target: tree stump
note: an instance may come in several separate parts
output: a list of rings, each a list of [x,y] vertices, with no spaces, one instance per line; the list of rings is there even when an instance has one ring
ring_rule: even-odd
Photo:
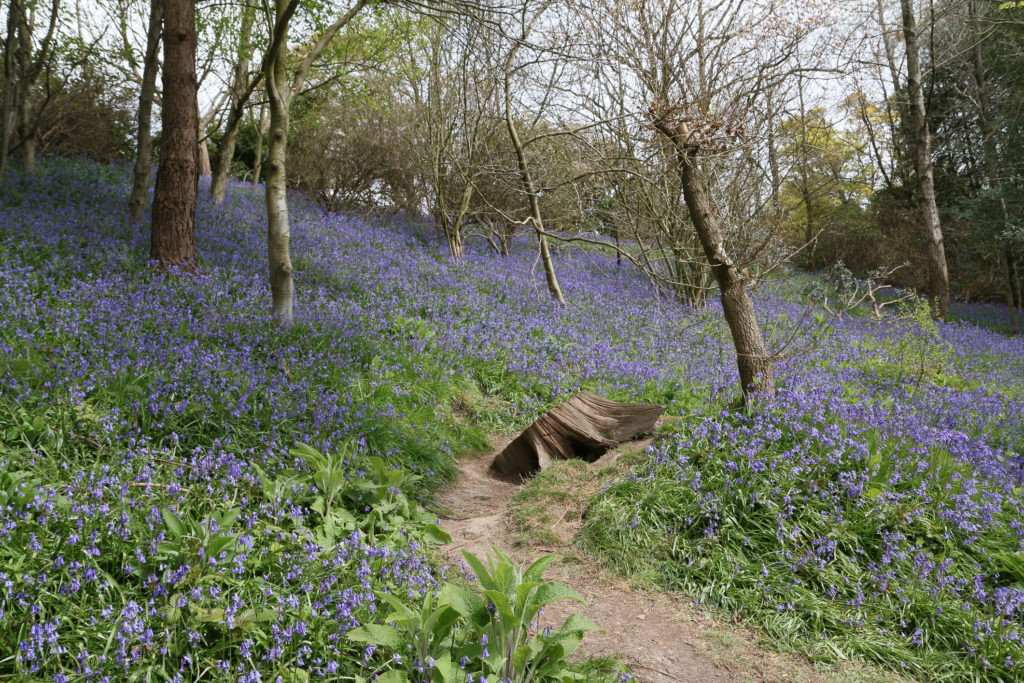
[[[506,475],[526,475],[549,466],[553,460],[577,458],[592,462],[608,450],[651,430],[663,411],[662,406],[649,404],[625,404],[607,400],[589,392],[581,392],[538,418],[503,450],[495,458],[492,468]]]

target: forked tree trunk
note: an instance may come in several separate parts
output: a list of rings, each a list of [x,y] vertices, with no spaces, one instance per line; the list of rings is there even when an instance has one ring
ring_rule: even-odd
[[[927,122],[921,72],[917,28],[911,0],[901,0],[904,34],[907,55],[908,89],[910,100],[911,123],[913,130],[915,172],[917,177],[917,199],[926,237],[929,266],[929,300],[934,318],[945,320],[948,314],[949,298],[949,283],[943,236],[935,197],[930,144],[930,134]]]
[[[217,151],[217,159],[211,186],[211,194],[217,204],[223,203],[227,182],[235,152],[238,128],[252,88],[248,86],[249,76],[249,45],[254,16],[253,12],[246,10],[243,16],[239,46],[231,88],[231,105],[224,133]]]
[[[774,396],[774,380],[772,367],[758,323],[752,301],[747,290],[749,275],[735,264],[726,252],[724,238],[707,196],[706,181],[699,167],[698,146],[688,141],[689,133],[684,126],[675,131],[663,121],[657,120],[654,125],[674,145],[684,197],[694,228],[719,287],[724,316],[729,328],[736,353],[741,385],[744,395]]]
[[[137,118],[138,129],[136,158],[133,173],[133,185],[129,200],[129,206],[132,219],[138,222],[141,218],[148,195],[153,147],[151,129],[152,108],[156,89],[156,78],[159,68],[159,51],[163,18],[163,0],[150,0],[150,14],[147,32],[147,43]]]
[[[165,7],[163,90],[163,131],[152,213],[151,243],[151,258],[165,265],[175,265],[191,268],[195,261],[195,218],[198,177],[198,112],[197,99],[195,6],[193,0],[166,0]]]
[[[290,258],[290,233],[286,186],[286,158],[289,122],[290,88],[286,81],[287,41],[287,29],[285,29],[280,48],[267,68],[266,85],[270,108],[270,124],[265,193],[268,216],[268,247],[269,277],[272,293],[272,309],[274,317],[285,324],[293,321],[294,297],[293,268]],[[278,15],[284,11],[285,0],[277,0]]]

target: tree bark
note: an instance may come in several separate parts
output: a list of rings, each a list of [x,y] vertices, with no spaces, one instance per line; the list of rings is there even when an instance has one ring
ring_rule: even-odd
[[[148,193],[152,159],[152,133],[151,128],[152,110],[156,89],[156,78],[159,67],[159,51],[163,20],[163,0],[150,0],[150,14],[147,32],[147,42],[137,120],[138,128],[136,158],[133,173],[133,185],[129,200],[129,206],[132,219],[136,221],[141,220]]]
[[[262,160],[264,137],[266,133],[266,106],[262,103],[260,107],[260,113],[257,128],[257,136],[254,153],[254,157],[252,183],[254,185],[258,185],[260,181],[260,177],[262,169]]]
[[[198,161],[199,175],[203,177],[210,177],[212,174],[212,170],[207,141],[204,139],[198,142],[198,153],[197,157]],[[202,131],[198,131],[197,140],[202,133]]]
[[[265,193],[268,216],[268,249],[269,277],[272,293],[272,311],[275,318],[284,323],[291,323],[293,319],[294,297],[293,269],[290,257],[290,231],[286,187],[286,158],[289,126],[290,88],[286,81],[287,41],[287,26],[285,26],[281,41],[266,70],[266,87],[270,108],[270,132],[265,188]],[[277,0],[277,9],[279,21],[284,11],[285,0]]]
[[[748,273],[736,265],[726,252],[724,238],[707,196],[705,179],[699,165],[698,144],[690,140],[690,133],[682,123],[675,131],[664,120],[655,120],[655,127],[674,145],[685,202],[696,233],[719,286],[724,316],[728,325],[736,352],[741,387],[745,397],[753,395],[774,396],[773,369],[760,331],[752,301],[747,291],[747,285],[750,280]]]
[[[918,37],[915,17],[910,0],[901,0],[904,34],[907,55],[908,87],[910,102],[911,123],[913,130],[914,158],[917,181],[917,198],[928,246],[929,275],[928,292],[933,318],[945,320],[948,314],[949,298],[949,279],[940,220],[935,197],[930,144],[930,134],[927,121],[922,83]]]
[[[165,11],[163,89],[163,131],[153,204],[151,234],[151,258],[164,266],[194,267],[195,259],[195,218],[198,177],[198,126],[197,79],[195,61],[197,44],[194,0],[165,0]]]
[[[18,113],[20,146],[18,151],[19,165],[24,173],[34,173],[36,165],[36,149],[37,145],[36,134],[33,118],[32,106],[27,93],[23,93]]]
[[[14,123],[14,118],[17,108],[17,92],[19,88],[19,80],[16,67],[17,36],[23,21],[24,13],[24,0],[10,0],[8,8],[7,27],[7,33],[4,42],[4,95],[2,107],[0,111],[0,166],[0,191],[8,163],[10,145]]]
[[[231,87],[231,105],[223,136],[217,151],[216,166],[211,184],[211,194],[217,204],[223,203],[226,185],[235,151],[238,129],[246,103],[252,91],[249,81],[249,46],[254,16],[253,12],[244,9],[239,46]]]

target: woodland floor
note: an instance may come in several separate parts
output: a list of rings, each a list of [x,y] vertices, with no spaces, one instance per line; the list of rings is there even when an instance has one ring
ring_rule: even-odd
[[[527,483],[506,478],[488,469],[495,456],[511,439],[506,436],[492,436],[493,451],[463,458],[457,485],[441,493],[438,500],[446,510],[441,523],[453,540],[440,551],[457,566],[461,566],[463,549],[483,558],[493,545],[523,565],[552,552],[559,557],[546,574],[546,578],[569,584],[587,600],[586,606],[566,599],[547,607],[540,626],[559,626],[573,611],[589,617],[604,631],[587,634],[579,654],[592,657],[613,656],[626,664],[639,683],[755,681],[760,682],[841,682],[892,681],[900,680],[854,664],[822,673],[810,662],[795,656],[773,652],[759,645],[757,633],[715,617],[683,595],[645,590],[602,568],[573,542],[585,512],[586,500],[599,488],[600,472],[612,472],[620,455],[646,447],[649,441],[633,442],[608,453],[595,463],[558,464],[554,467],[569,467],[562,491],[545,490],[532,496]]]

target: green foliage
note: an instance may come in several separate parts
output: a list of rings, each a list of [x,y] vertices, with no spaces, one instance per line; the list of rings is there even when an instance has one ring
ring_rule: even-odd
[[[275,501],[286,495],[309,508],[310,514],[304,521],[313,532],[318,544],[325,550],[332,548],[341,539],[356,531],[363,533],[370,541],[392,543],[413,540],[430,544],[447,543],[451,539],[437,524],[437,518],[412,497],[422,485],[423,477],[406,469],[388,464],[383,458],[357,454],[352,442],[348,441],[334,453],[326,455],[306,444],[299,444],[290,451],[292,455],[304,462],[302,469],[282,469],[271,475],[257,464],[253,466],[259,474],[265,496]]]
[[[562,599],[583,600],[578,593],[564,584],[543,580],[543,573],[556,557],[552,555],[540,559],[522,572],[507,555],[495,549],[493,559],[489,554],[486,563],[465,550],[462,554],[477,576],[481,589],[474,590],[459,584],[447,583],[438,595],[427,595],[417,610],[394,596],[383,596],[394,610],[383,621],[394,626],[363,626],[348,633],[349,640],[395,649],[404,642],[411,640],[417,661],[428,663],[424,680],[434,683],[463,683],[468,675],[517,681],[560,682],[584,680],[584,675],[567,667],[566,658],[577,649],[585,632],[598,629],[591,621],[579,615],[571,615],[560,628],[539,630],[535,622],[543,606]]]
[[[952,346],[943,340],[926,300],[915,298],[901,305],[889,320],[887,329],[879,338],[877,352],[865,355],[864,366],[879,378],[893,381],[898,384],[908,380],[916,390],[925,382],[935,383],[941,377],[953,354]]]

